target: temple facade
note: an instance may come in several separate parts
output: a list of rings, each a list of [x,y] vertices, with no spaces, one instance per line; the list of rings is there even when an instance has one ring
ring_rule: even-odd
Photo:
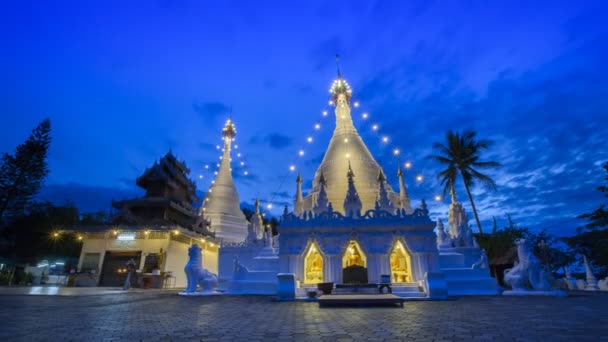
[[[97,225],[83,225],[72,228],[77,231],[82,242],[76,286],[122,286],[126,277],[126,263],[131,259],[135,264],[136,274],[131,279],[134,286],[143,286],[143,280],[147,279],[152,287],[183,287],[187,283],[183,268],[188,259],[187,248],[195,242],[201,246],[205,268],[217,273],[220,240],[209,229],[209,222],[194,209],[193,203],[196,199],[194,184],[188,177],[190,171],[184,162],[181,162],[170,152],[144,171],[136,180],[136,184],[146,192],[143,197],[112,202],[113,211],[108,221]]]

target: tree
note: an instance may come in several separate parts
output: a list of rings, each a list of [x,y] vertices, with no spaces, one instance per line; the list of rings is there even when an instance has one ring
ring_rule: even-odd
[[[599,208],[592,212],[580,215],[578,218],[587,220],[589,222],[583,227],[579,227],[576,235],[562,239],[572,248],[575,253],[585,255],[589,260],[592,265],[596,266],[598,271],[604,275],[608,273],[608,211],[605,204],[601,204]],[[605,193],[605,197],[608,197],[608,186],[604,185],[596,188],[601,192]],[[604,170],[608,173],[608,161],[603,166]],[[604,179],[608,182],[608,176]]]
[[[484,234],[470,190],[478,181],[492,189],[496,190],[496,184],[490,177],[478,171],[478,169],[486,169],[500,166],[499,162],[491,161],[480,161],[480,154],[491,146],[493,141],[485,139],[476,139],[477,133],[469,130],[462,133],[454,132],[450,130],[446,135],[446,143],[435,142],[432,146],[439,154],[429,156],[428,158],[448,167],[437,174],[437,178],[442,182],[444,196],[448,190],[451,192],[453,201],[455,200],[455,185],[458,174],[462,177],[463,181],[472,209],[478,228],[480,234]]]
[[[73,203],[68,202],[62,206],[55,205],[50,202],[32,202],[28,206],[24,214],[11,221],[2,232],[2,236],[7,243],[3,245],[0,255],[13,259],[19,262],[34,262],[44,259],[60,257],[78,257],[80,250],[80,244],[77,240],[75,234],[67,231],[72,227],[80,223],[78,210]],[[59,231],[65,231],[56,236]]]
[[[17,147],[14,155],[5,152],[0,159],[0,227],[6,226],[11,221],[24,214],[25,209],[32,198],[40,189],[44,180],[49,172],[48,165],[46,160],[51,140],[50,133],[51,128],[49,119],[45,119],[33,130],[29,138],[23,143]]]
[[[594,229],[604,227],[608,227],[608,211],[605,204],[601,204],[599,208],[592,212],[581,215],[577,218],[586,219],[590,222],[584,226],[589,229]],[[596,188],[601,192],[605,193],[605,197],[608,197],[608,186],[600,186]],[[608,174],[608,161],[603,166],[607,174]],[[607,175],[605,179],[608,183],[608,175]]]

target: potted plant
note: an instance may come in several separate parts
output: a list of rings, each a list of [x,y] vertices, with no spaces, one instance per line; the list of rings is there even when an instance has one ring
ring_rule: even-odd
[[[328,295],[332,293],[334,283],[332,282],[328,282],[324,283],[318,283],[317,285],[317,289],[323,292],[323,294]]]

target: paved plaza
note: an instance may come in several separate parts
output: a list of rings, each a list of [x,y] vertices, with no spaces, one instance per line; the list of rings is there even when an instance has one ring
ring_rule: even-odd
[[[268,341],[281,340],[340,341],[360,340],[371,341],[509,341],[513,340],[588,341],[608,340],[608,295],[601,293],[583,293],[566,298],[470,297],[453,298],[445,301],[407,301],[404,308],[394,307],[355,308],[351,307],[321,308],[314,302],[274,302],[271,297],[257,296],[232,296],[180,297],[174,292],[133,292],[97,295],[69,296],[0,295],[0,341],[181,341],[190,340],[219,341]]]

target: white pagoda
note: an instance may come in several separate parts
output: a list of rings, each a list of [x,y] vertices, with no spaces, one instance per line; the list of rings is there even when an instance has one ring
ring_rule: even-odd
[[[222,131],[223,139],[224,140],[223,153],[218,173],[208,191],[206,195],[202,206],[201,213],[210,223],[210,230],[215,232],[215,236],[225,242],[243,242],[246,238],[248,234],[248,223],[243,213],[240,208],[240,200],[233,179],[231,171],[231,146],[236,134],[236,129],[231,119],[228,119]]]

